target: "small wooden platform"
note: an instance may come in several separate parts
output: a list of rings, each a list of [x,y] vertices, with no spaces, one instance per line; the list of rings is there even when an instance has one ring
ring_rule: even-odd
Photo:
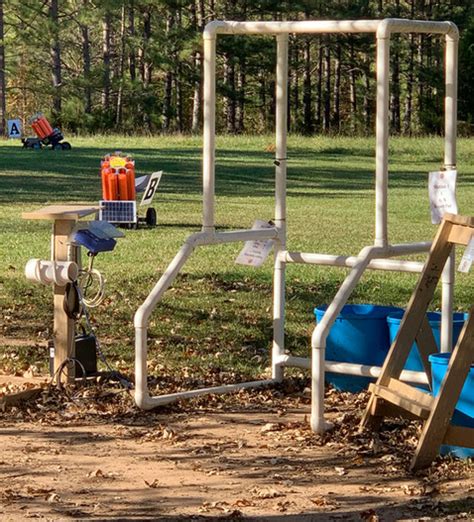
[[[99,211],[100,210],[99,206],[89,205],[49,205],[36,210],[22,213],[22,219],[43,220],[73,220],[75,221]]]

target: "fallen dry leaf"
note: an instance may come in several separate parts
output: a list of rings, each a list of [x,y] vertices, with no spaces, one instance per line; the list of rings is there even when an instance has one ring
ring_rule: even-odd
[[[159,483],[158,479],[154,479],[150,484],[147,480],[144,480],[145,484],[150,488],[157,488],[159,487]]]

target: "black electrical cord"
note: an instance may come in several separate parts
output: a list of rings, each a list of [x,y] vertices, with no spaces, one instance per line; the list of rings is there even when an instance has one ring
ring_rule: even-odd
[[[81,317],[83,312],[82,298],[81,300],[80,291],[76,281],[66,284],[65,289],[63,304],[63,309],[67,316],[77,322]]]
[[[77,288],[78,296],[82,306],[81,306],[88,330],[93,334],[95,342],[97,354],[98,354],[100,359],[105,365],[109,371],[111,377],[117,379],[120,384],[127,390],[131,390],[134,385],[119,372],[113,369],[106,358],[101,348],[100,343],[97,336],[95,335],[95,331],[91,324],[86,304],[84,302],[81,292],[80,288]]]

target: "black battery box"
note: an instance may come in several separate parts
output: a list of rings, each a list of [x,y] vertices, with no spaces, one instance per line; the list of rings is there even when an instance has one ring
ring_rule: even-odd
[[[86,333],[84,329],[81,334],[76,335],[75,340],[75,357],[83,366],[87,376],[93,375],[97,373],[97,363],[96,340],[95,336],[91,333]],[[76,378],[83,377],[83,371],[80,365],[76,363],[75,368],[75,372]]]

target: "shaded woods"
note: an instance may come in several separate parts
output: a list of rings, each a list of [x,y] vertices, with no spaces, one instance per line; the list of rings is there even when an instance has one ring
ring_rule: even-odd
[[[330,3],[317,0],[279,2],[273,0],[36,0],[0,0],[0,132],[4,135],[5,117],[26,118],[40,109],[69,132],[122,132],[126,133],[199,132],[201,127],[201,82],[202,66],[201,33],[206,23],[214,19],[253,20],[356,19],[393,17],[455,21],[461,30],[459,102],[460,132],[470,134],[474,128],[474,10],[471,0],[336,0]],[[310,35],[290,38],[290,85],[289,118],[291,131],[307,134],[322,133],[368,134],[373,130],[375,94],[375,48],[373,35]],[[221,37],[218,44],[219,132],[267,132],[273,127],[275,43],[272,37]],[[443,119],[443,38],[430,34],[394,36],[392,44],[390,116],[392,133],[406,135],[441,132]]]

